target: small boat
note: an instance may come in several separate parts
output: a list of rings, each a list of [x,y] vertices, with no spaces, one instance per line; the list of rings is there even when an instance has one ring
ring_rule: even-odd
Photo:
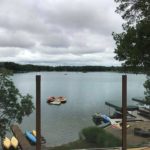
[[[18,145],[18,140],[13,136],[11,139],[11,144],[14,149],[17,149]]]
[[[11,146],[11,142],[9,138],[7,137],[5,137],[2,143],[2,144],[4,148],[5,149],[9,149]]]
[[[31,143],[35,144],[36,142],[36,137],[29,131],[25,131],[25,134],[27,138]]]

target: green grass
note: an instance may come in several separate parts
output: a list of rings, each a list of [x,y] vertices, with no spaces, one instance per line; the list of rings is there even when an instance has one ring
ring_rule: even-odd
[[[90,127],[83,129],[82,132],[85,137],[85,140],[89,143],[93,143],[97,145],[99,146],[97,147],[117,147],[121,145],[121,140],[117,138],[113,135],[105,131],[104,129],[96,127]]]
[[[49,150],[68,150],[75,149],[90,148],[94,148],[111,147],[117,147],[121,146],[121,140],[120,140],[112,135],[113,134],[108,133],[103,129],[96,127],[89,127],[84,129],[83,128],[82,132],[81,132],[84,137],[84,140],[82,139],[66,144],[60,146],[49,148]]]

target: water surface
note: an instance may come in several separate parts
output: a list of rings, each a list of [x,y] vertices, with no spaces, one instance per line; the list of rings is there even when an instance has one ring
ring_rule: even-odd
[[[58,145],[72,141],[78,139],[78,133],[82,128],[95,125],[92,121],[91,116],[96,112],[109,113],[109,108],[105,105],[105,101],[109,101],[121,104],[122,80],[122,73],[102,72],[87,73],[75,72],[44,72],[38,73],[34,72],[32,73],[26,73],[16,74],[13,76],[13,80],[23,95],[28,93],[33,96],[33,101],[35,104],[35,76],[40,73],[41,77],[41,99],[42,103],[41,107],[42,119],[42,133],[47,140],[47,146],[53,146]],[[146,76],[141,74],[139,75],[132,74],[128,74],[128,104],[136,104],[130,99],[133,97],[144,97],[144,89],[143,84],[146,79]],[[59,106],[55,106],[49,105],[46,102],[48,96],[67,96],[67,103]],[[22,130],[25,131],[26,129],[31,130],[35,129],[35,112],[28,117],[25,117],[21,125]]]

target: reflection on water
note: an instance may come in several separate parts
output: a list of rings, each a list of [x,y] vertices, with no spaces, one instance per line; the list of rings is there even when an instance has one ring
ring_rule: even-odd
[[[107,106],[104,105],[105,101],[109,101],[114,102],[121,103],[121,91],[122,93],[121,84],[121,75],[123,74],[117,73],[103,72],[85,73],[67,72],[67,76],[64,72],[41,72],[41,91],[42,111],[42,134],[47,140],[48,146],[58,145],[72,141],[78,139],[78,134],[81,129],[95,124],[92,121],[92,116],[95,112],[99,112],[108,113],[109,110]],[[33,101],[35,104],[35,75],[38,73],[24,73],[22,74],[15,74],[13,77],[15,84],[23,94],[29,93],[34,96]],[[128,104],[134,103],[131,100],[132,97],[142,97],[144,94],[144,89],[143,84],[146,79],[145,75],[140,75],[128,74]],[[49,105],[46,102],[48,96],[67,96],[67,103],[59,106]],[[25,117],[21,125],[22,130],[25,131],[26,129],[31,130],[35,129],[35,112],[28,117]]]

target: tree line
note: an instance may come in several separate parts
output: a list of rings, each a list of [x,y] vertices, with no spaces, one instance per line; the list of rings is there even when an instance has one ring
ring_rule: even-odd
[[[27,72],[40,71],[67,71],[84,72],[94,72],[105,71],[122,72],[130,72],[134,73],[139,72],[144,73],[145,71],[143,67],[137,67],[136,69],[131,66],[125,66],[127,67],[123,66],[43,66],[39,65],[25,64],[19,64],[12,62],[0,62],[0,68],[4,68],[12,71],[15,73]]]

